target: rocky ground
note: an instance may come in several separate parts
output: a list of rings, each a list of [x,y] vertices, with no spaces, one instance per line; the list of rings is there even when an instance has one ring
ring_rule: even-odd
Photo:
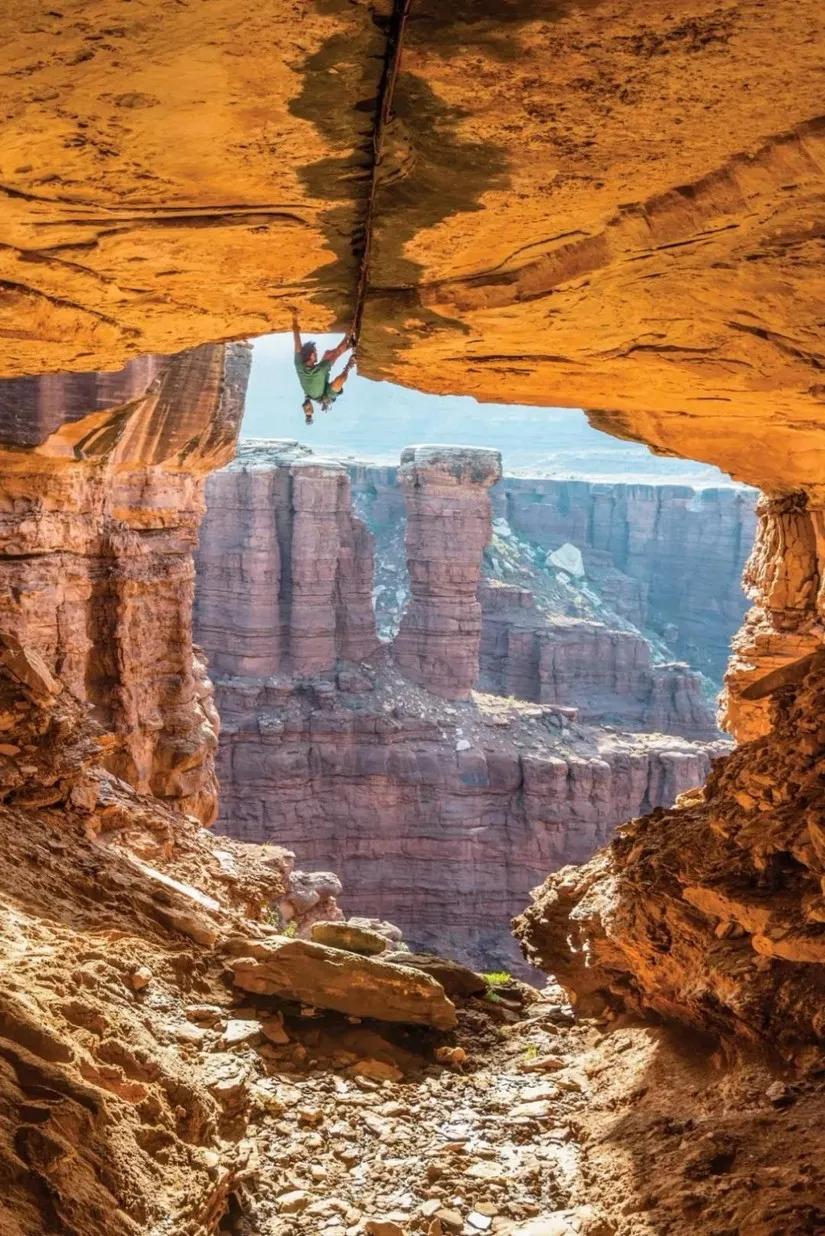
[[[724,1060],[708,1043],[631,1022],[575,1017],[556,986],[539,991],[509,981],[488,987],[471,974],[440,971],[445,991],[406,955],[391,962],[330,946],[340,925],[324,928],[326,943],[288,938],[271,924],[289,877],[276,855],[219,839],[101,769],[108,741],[34,655],[7,639],[0,663],[0,1047],[0,1234],[8,1236],[393,1236],[471,1236],[486,1232],[528,1236],[807,1236],[823,1232],[823,1077],[814,1060],[804,1077],[791,1077],[765,1063]],[[459,980],[477,993],[458,997]]]
[[[635,1023],[611,1026],[575,1017],[552,985],[526,1002],[475,1000],[461,1010],[450,1048],[425,1034],[348,1025],[328,1016],[315,1020],[286,1019],[290,1044],[262,1050],[249,1043],[234,1050],[260,1075],[250,1086],[256,1111],[252,1134],[258,1155],[223,1230],[242,1236],[406,1236],[474,1236],[484,1232],[539,1236],[797,1236],[825,1231],[822,1160],[823,1080],[787,1085],[765,1063],[725,1063],[706,1042]],[[783,1162],[788,1138],[796,1150],[793,1165]]]

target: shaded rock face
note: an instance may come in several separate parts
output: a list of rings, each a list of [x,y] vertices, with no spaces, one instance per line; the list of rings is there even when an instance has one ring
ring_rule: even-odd
[[[568,869],[550,877],[518,922],[517,931],[530,958],[556,971],[583,1007],[603,1004],[649,1010],[736,1039],[769,1044],[804,1062],[806,1047],[824,1040],[825,937],[822,901],[825,810],[820,771],[823,757],[822,705],[825,698],[825,659],[821,636],[821,511],[803,494],[761,502],[760,529],[745,579],[756,604],[737,643],[727,682],[728,725],[746,741],[718,764],[703,791],[688,795],[671,811],[657,812],[625,827],[608,849],[579,870]]]
[[[493,493],[496,512],[505,515],[512,528],[551,552],[567,541],[581,550],[588,577],[596,580],[617,611],[638,627],[651,627],[664,636],[675,654],[719,682],[726,664],[732,637],[742,622],[745,605],[740,579],[755,533],[754,496],[750,491],[731,489],[694,490],[687,486],[613,485],[575,481],[532,480],[509,478]]]
[[[202,476],[232,455],[250,362],[244,345],[215,345],[173,358],[150,358],[123,373],[0,382],[4,449],[0,449],[0,624],[42,655],[47,664],[120,740],[107,757],[109,767],[140,791],[152,793],[209,822],[217,811],[214,764],[218,724],[204,663],[192,645],[193,549],[203,507]],[[32,408],[44,414],[29,434],[25,429]],[[38,449],[20,450],[34,438]]]
[[[196,632],[208,655],[222,724],[219,758],[221,805],[219,829],[244,840],[277,842],[297,851],[301,863],[335,871],[343,882],[345,909],[398,921],[410,943],[477,963],[511,965],[515,953],[502,925],[548,868],[587,857],[622,818],[667,801],[705,775],[712,747],[663,736],[602,743],[599,732],[572,728],[561,710],[488,698],[484,707],[473,700],[446,702],[443,695],[414,684],[397,666],[397,648],[377,650],[373,624],[362,641],[372,575],[372,539],[350,510],[347,474],[282,444],[266,446],[241,444],[238,460],[210,478],[198,564]],[[310,482],[325,533],[323,567],[326,600],[317,602],[317,629],[327,663],[292,661],[287,599],[295,593],[291,572],[318,569],[316,551],[306,560],[292,548],[297,521],[295,476]],[[444,552],[430,578],[420,557],[421,577],[444,581],[447,602],[454,604],[454,579],[467,591],[471,573],[477,581],[480,546],[470,566],[466,550]],[[449,501],[439,492],[440,529],[431,511],[425,524],[438,547],[446,545],[452,510],[464,511],[453,476]],[[485,526],[486,488],[468,479],[469,520]],[[374,650],[367,660],[351,661],[355,648]],[[481,477],[490,476],[488,455],[480,456]],[[460,475],[469,475],[470,459],[462,458]],[[344,636],[359,630],[357,646]]]
[[[796,1054],[807,1044],[825,1040],[825,936],[821,884],[825,869],[825,808],[818,771],[824,754],[820,716],[825,697],[825,659],[821,659],[797,687],[784,688],[775,700],[776,723],[771,735],[744,745],[717,766],[703,791],[689,795],[673,811],[659,812],[626,826],[607,850],[580,869],[569,868],[549,878],[517,923],[517,932],[532,960],[557,973],[582,1008],[610,1006],[658,1013],[741,1042],[746,1039]]]
[[[197,1050],[199,1031],[186,1013],[201,992],[224,1002],[223,965],[212,949],[221,936],[259,930],[255,922],[283,890],[282,873],[275,867],[262,868],[234,846],[231,880],[206,830],[157,800],[137,793],[102,766],[110,744],[79,701],[59,683],[44,692],[3,665],[0,670],[0,835],[4,860],[0,867],[0,1053],[4,1062],[0,1084],[0,1170],[4,1232],[33,1236],[46,1231],[81,1231],[89,1236],[125,1236],[166,1226],[183,1236],[205,1236],[216,1231],[245,1160],[236,1142],[246,1129],[252,1074],[244,1062]],[[26,649],[30,667],[40,655]]]
[[[553,619],[534,611],[532,594],[523,589],[502,585],[482,587],[481,682],[486,689],[543,703],[575,708],[581,721],[702,738],[714,738],[718,733],[711,709],[704,696],[700,677],[685,664],[652,665],[650,644],[637,632],[613,630],[600,623],[560,618]]]
[[[759,519],[756,541],[746,567],[744,584],[754,604],[734,642],[733,653],[726,675],[723,708],[726,727],[742,742],[769,733],[772,722],[772,698],[776,689],[801,680],[799,665],[822,647],[825,636],[822,589],[825,511],[812,497],[799,493],[776,498],[762,498],[758,510]]]
[[[407,513],[406,547],[411,596],[392,649],[399,668],[411,680],[449,698],[467,697],[478,679],[482,611],[477,597],[482,554],[490,538],[490,503],[487,489],[501,478],[501,458],[498,452],[466,448],[421,446],[403,451],[398,477],[404,493]]]

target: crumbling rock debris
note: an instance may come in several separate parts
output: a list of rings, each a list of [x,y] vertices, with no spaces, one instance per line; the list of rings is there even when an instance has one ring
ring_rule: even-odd
[[[579,869],[569,867],[549,877],[515,927],[529,958],[558,975],[580,1009],[629,1008],[683,1021],[736,1042],[750,1040],[804,1061],[807,1047],[825,1039],[825,937],[821,887],[825,872],[825,806],[818,772],[825,750],[820,718],[825,704],[825,671],[818,661],[801,682],[776,692],[771,733],[745,744],[718,762],[703,790],[685,796],[671,811],[657,811],[624,827],[607,849]]]

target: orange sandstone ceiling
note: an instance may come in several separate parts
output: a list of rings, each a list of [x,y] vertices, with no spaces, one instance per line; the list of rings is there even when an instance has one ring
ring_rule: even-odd
[[[360,352],[361,372],[440,392],[459,392],[494,401],[584,406],[598,425],[672,452],[709,460],[767,488],[815,487],[825,481],[823,206],[825,199],[825,53],[820,0],[439,0],[411,0],[400,72],[379,170]],[[0,370],[6,375],[119,367],[128,357],[286,328],[293,300],[313,330],[348,324],[353,310],[372,165],[374,121],[391,3],[354,0],[81,0],[0,5],[2,72],[0,149]]]

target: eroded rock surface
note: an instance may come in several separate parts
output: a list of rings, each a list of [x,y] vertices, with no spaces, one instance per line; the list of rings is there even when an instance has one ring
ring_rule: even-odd
[[[607,850],[581,869],[569,868],[548,879],[516,926],[530,958],[558,974],[584,1008],[601,1003],[652,1011],[740,1041],[748,1039],[793,1053],[824,1038],[825,936],[821,891],[823,873],[823,799],[818,771],[823,757],[821,710],[825,689],[825,671],[821,657],[799,685],[778,690],[774,703],[776,721],[770,735],[745,744],[718,764],[704,789],[688,795],[669,812],[658,812],[625,826]]]
[[[478,680],[481,631],[481,607],[477,597],[482,554],[490,538],[491,518],[488,488],[501,478],[501,458],[499,452],[475,448],[422,446],[409,448],[402,453],[399,480],[404,493],[407,513],[406,548],[411,595],[393,645],[393,656],[406,678],[448,698],[466,698]]]
[[[552,619],[534,608],[532,593],[507,585],[482,589],[481,683],[499,693],[573,709],[580,720],[594,724],[611,724],[626,728],[711,739],[719,732],[700,676],[684,663],[652,664],[650,643],[636,632],[611,629],[602,623],[563,617]]]
[[[382,647],[366,661],[341,661],[345,633],[360,630],[372,587],[372,540],[351,510],[345,473],[302,456],[301,475],[313,476],[316,510],[338,510],[338,523],[325,523],[324,579],[339,581],[316,605],[316,630],[324,634],[327,663],[312,678],[293,670],[282,626],[294,588],[290,572],[314,569],[315,559],[279,549],[292,541],[295,517],[288,496],[293,483],[295,447],[242,443],[238,461],[210,478],[200,551],[196,628],[212,665],[222,726],[219,762],[223,810],[218,828],[237,838],[283,844],[299,853],[301,864],[335,871],[343,883],[342,908],[398,922],[410,944],[478,965],[510,967],[518,959],[500,924],[521,907],[528,890],[552,867],[586,858],[620,820],[674,797],[703,778],[716,746],[664,735],[610,734],[578,724],[567,710],[475,693],[469,700],[451,701],[409,681]],[[452,565],[468,599],[470,574],[477,584],[480,547],[470,568],[466,547],[450,545],[431,578],[444,581],[448,604],[454,604]],[[439,493],[428,526],[437,549],[448,544],[452,511],[464,509],[457,475]],[[486,527],[486,490],[468,480],[469,519]],[[422,578],[427,568],[423,540],[418,552]],[[482,478],[490,477],[487,456],[482,456]],[[366,644],[378,644],[372,625]]]
[[[306,940],[282,939],[277,941],[254,943],[239,942],[232,950],[239,954],[231,962],[234,984],[243,991],[301,1002],[310,1006],[335,1010],[351,1016],[432,1027],[443,1031],[455,1027],[455,1008],[447,998],[443,987],[429,975],[402,965],[390,965],[376,958]]]
[[[153,793],[210,822],[217,811],[214,760],[218,724],[204,662],[192,645],[193,551],[203,507],[203,477],[231,457],[240,421],[249,367],[249,347],[234,344],[205,346],[172,358],[148,358],[119,373],[0,381],[0,582],[0,623],[43,658],[77,696],[92,706],[99,721],[122,739],[109,758],[110,768],[141,791]]]
[[[600,423],[666,450],[714,462],[752,483],[790,489],[822,479],[819,211],[824,177],[819,0],[778,0],[767,14],[758,0],[727,4],[696,0],[672,13],[658,3],[538,6],[531,0],[446,10],[438,0],[418,0],[407,30],[372,212],[372,246],[361,343],[364,371],[434,391],[470,393],[483,400],[602,408]],[[6,57],[6,117],[0,149],[5,213],[2,259],[6,343],[0,363],[5,374],[116,367],[137,354],[168,353],[209,340],[288,327],[288,300],[297,299],[315,328],[351,321],[370,189],[376,112],[390,7],[333,3],[302,13],[299,39],[292,9],[279,3],[262,14],[247,3],[144,7],[125,18],[111,0],[91,0],[81,11],[39,8],[24,25],[8,12],[0,30]],[[248,55],[237,56],[238,27],[245,29]]]

